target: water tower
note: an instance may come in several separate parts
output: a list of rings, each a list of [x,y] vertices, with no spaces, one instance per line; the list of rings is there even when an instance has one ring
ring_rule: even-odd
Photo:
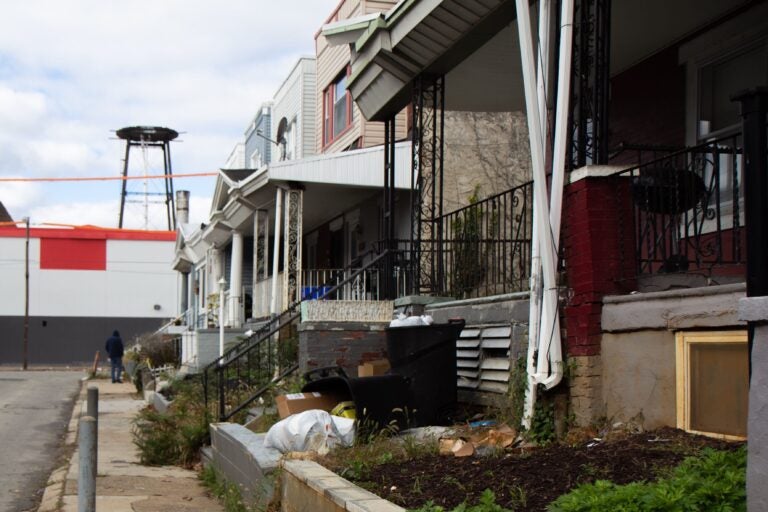
[[[134,126],[120,129],[115,132],[119,138],[126,141],[125,151],[119,220],[119,228],[123,227],[124,212],[126,203],[141,203],[144,207],[144,228],[148,229],[149,217],[149,203],[164,203],[167,215],[168,230],[175,230],[176,224],[170,150],[170,142],[178,137],[178,132],[170,128],[146,126]],[[143,191],[129,191],[127,185],[130,153],[132,148],[140,148],[144,161],[145,178],[143,184]],[[150,192],[148,185],[148,158],[147,154],[149,150],[161,150],[163,159],[164,192]],[[144,196],[138,200],[130,200],[127,196]],[[150,199],[150,196],[164,196],[164,199]]]

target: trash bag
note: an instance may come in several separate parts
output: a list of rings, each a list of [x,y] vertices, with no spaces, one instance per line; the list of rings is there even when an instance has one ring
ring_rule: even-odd
[[[397,317],[391,321],[389,327],[402,327],[417,326],[432,325],[433,319],[430,315],[412,316],[408,317],[400,312]]]
[[[354,441],[354,419],[333,416],[326,411],[314,409],[292,415],[282,420],[271,427],[265,436],[264,447],[273,448],[283,453],[291,451],[313,451],[324,454],[336,446],[351,446]]]

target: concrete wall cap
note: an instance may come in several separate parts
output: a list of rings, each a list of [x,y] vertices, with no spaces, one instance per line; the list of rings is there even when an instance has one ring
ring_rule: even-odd
[[[607,177],[628,169],[633,168],[630,166],[621,166],[599,165],[589,165],[575,170],[570,173],[569,183],[573,184],[578,181],[588,178],[596,178]]]
[[[736,284],[719,285],[703,287],[662,291],[658,292],[636,293],[625,295],[605,296],[603,299],[604,304],[634,302],[639,302],[654,299],[674,299],[690,297],[708,296],[721,294],[745,292],[746,288],[745,283],[734,283]]]
[[[430,310],[454,307],[488,304],[518,300],[529,300],[530,292],[517,292],[506,294],[498,295],[487,297],[476,298],[460,300],[454,300],[446,302],[442,302],[434,304],[430,304],[427,309]]]
[[[768,321],[768,297],[762,296],[764,297],[746,297],[739,300],[739,319],[743,321],[752,322],[764,322]]]

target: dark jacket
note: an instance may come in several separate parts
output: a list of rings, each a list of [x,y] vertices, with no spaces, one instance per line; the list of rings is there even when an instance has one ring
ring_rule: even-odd
[[[122,357],[124,352],[124,347],[118,331],[114,331],[112,336],[107,339],[105,347],[107,353],[110,358],[115,358]]]

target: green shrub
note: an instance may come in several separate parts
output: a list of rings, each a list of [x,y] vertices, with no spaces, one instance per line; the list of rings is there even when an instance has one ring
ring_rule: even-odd
[[[209,417],[205,410],[202,397],[202,387],[198,379],[174,382],[174,399],[166,414],[161,414],[151,407],[144,408],[134,421],[133,436],[134,443],[139,449],[142,464],[151,465],[167,465],[172,464],[189,467],[197,461],[200,448],[209,441]]]
[[[581,486],[559,498],[548,507],[551,512],[586,512],[681,511],[746,511],[746,449],[742,447],[733,452],[717,451],[705,448],[698,457],[689,457],[668,476],[651,483],[644,482],[619,485],[606,481],[601,481]]]

